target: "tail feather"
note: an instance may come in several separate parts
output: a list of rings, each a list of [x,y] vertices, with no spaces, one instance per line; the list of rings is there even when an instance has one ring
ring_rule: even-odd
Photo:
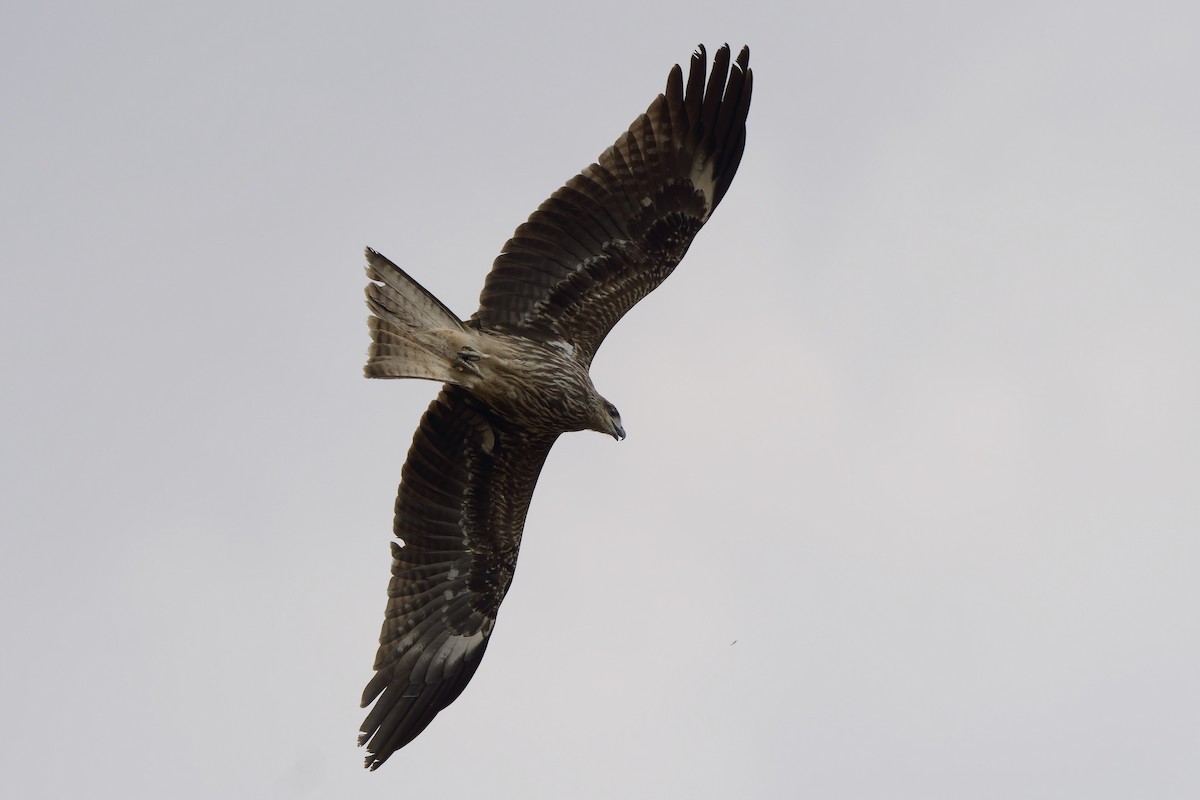
[[[462,324],[458,317],[439,300],[392,262],[374,250],[367,248],[365,252],[368,261],[367,275],[374,283],[367,286],[368,302],[374,312],[404,327],[418,331],[440,328],[461,329]]]
[[[364,373],[367,378],[420,378],[444,382],[458,382],[459,376],[452,369],[445,354],[435,352],[425,345],[403,335],[396,326],[378,317],[370,317],[369,322],[372,338]]]
[[[368,276],[373,282],[366,286],[367,303],[374,316],[369,319],[372,342],[364,372],[369,378],[420,378],[459,384],[464,375],[453,366],[457,350],[452,345],[453,340],[470,336],[459,319],[449,309],[387,258],[368,248],[366,252]]]

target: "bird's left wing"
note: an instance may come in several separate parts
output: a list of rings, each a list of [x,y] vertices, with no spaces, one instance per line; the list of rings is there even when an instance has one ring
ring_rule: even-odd
[[[529,502],[543,464],[556,437],[530,433],[505,424],[462,388],[446,385],[423,416],[404,465],[395,511],[395,532],[404,545],[393,543],[392,579],[373,677],[363,693],[362,706],[375,702],[361,728],[360,744],[368,745],[367,767],[374,769],[420,733],[439,712],[459,696],[479,665],[495,622],[497,610],[511,582]]]
[[[568,341],[589,364],[607,333],[624,314],[669,275],[726,192],[741,160],[752,87],[748,48],[743,48],[733,65],[727,44],[715,53],[710,76],[705,80],[707,59],[703,46],[693,54],[686,86],[678,65],[670,73],[666,88],[617,142],[540,206],[506,244],[486,280],[472,324],[484,330],[504,330]]]

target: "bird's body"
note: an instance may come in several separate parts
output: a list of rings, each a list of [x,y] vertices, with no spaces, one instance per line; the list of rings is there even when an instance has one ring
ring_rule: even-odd
[[[479,664],[514,572],[528,507],[540,470],[556,438],[567,431],[594,430],[624,438],[618,410],[597,392],[588,371],[598,346],[622,315],[670,274],[726,191],[741,159],[751,88],[747,48],[731,67],[728,46],[718,50],[706,85],[704,48],[694,53],[685,90],[680,68],[672,69],[666,90],[614,145],[543,204],[504,247],[485,283],[478,312],[464,322],[393,263],[374,251],[367,250],[372,343],[365,371],[368,377],[421,378],[446,383],[422,419],[405,462],[396,507],[392,576],[374,676],[364,692],[363,705],[376,702],[361,729],[372,770],[421,732],[461,692]]]
[[[368,286],[368,305],[377,315],[370,320],[375,338],[366,369],[368,377],[412,377],[433,379],[463,387],[501,419],[547,435],[589,429],[614,434],[613,422],[603,400],[595,391],[587,366],[574,345],[559,338],[544,338],[524,333],[482,330],[468,323],[462,323],[398,267],[379,254],[368,249],[368,275],[381,283]],[[446,316],[439,318],[428,311],[413,325],[412,303],[399,300],[424,295]]]

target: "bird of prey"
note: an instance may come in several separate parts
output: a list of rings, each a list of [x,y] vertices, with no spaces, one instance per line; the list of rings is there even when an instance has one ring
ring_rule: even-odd
[[[686,85],[678,64],[670,71],[665,90],[611,147],[546,200],[515,232],[496,259],[482,289],[479,309],[464,322],[382,254],[366,250],[371,341],[365,375],[372,378],[423,378],[445,383],[421,420],[404,464],[395,509],[392,573],[374,675],[363,692],[362,706],[375,702],[361,728],[360,745],[367,744],[366,765],[373,770],[422,732],[435,716],[457,698],[479,666],[514,571],[528,508],[542,465],[560,433],[590,429],[622,439],[626,435],[616,407],[597,392],[589,375],[590,363],[614,324],[671,273],[730,186],[743,152],[752,81],[747,47],[733,61],[727,44],[716,52],[706,81],[707,56],[702,45],[692,55]]]

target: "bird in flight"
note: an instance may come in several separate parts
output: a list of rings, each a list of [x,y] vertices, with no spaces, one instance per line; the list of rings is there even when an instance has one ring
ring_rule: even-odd
[[[457,698],[478,668],[513,576],[527,511],[542,465],[560,433],[590,429],[621,439],[626,435],[617,408],[596,391],[588,371],[598,348],[617,321],[673,271],[730,186],[743,152],[752,85],[748,47],[733,60],[727,44],[715,53],[710,74],[703,45],[692,54],[686,84],[678,64],[670,71],[665,90],[613,145],[545,201],[509,239],[484,282],[478,310],[465,322],[382,254],[366,250],[371,342],[365,373],[369,378],[421,378],[445,383],[421,420],[404,464],[395,508],[392,574],[374,674],[363,693],[362,707],[374,703],[361,728],[359,744],[367,746],[366,766],[374,770],[423,731],[437,714]]]

